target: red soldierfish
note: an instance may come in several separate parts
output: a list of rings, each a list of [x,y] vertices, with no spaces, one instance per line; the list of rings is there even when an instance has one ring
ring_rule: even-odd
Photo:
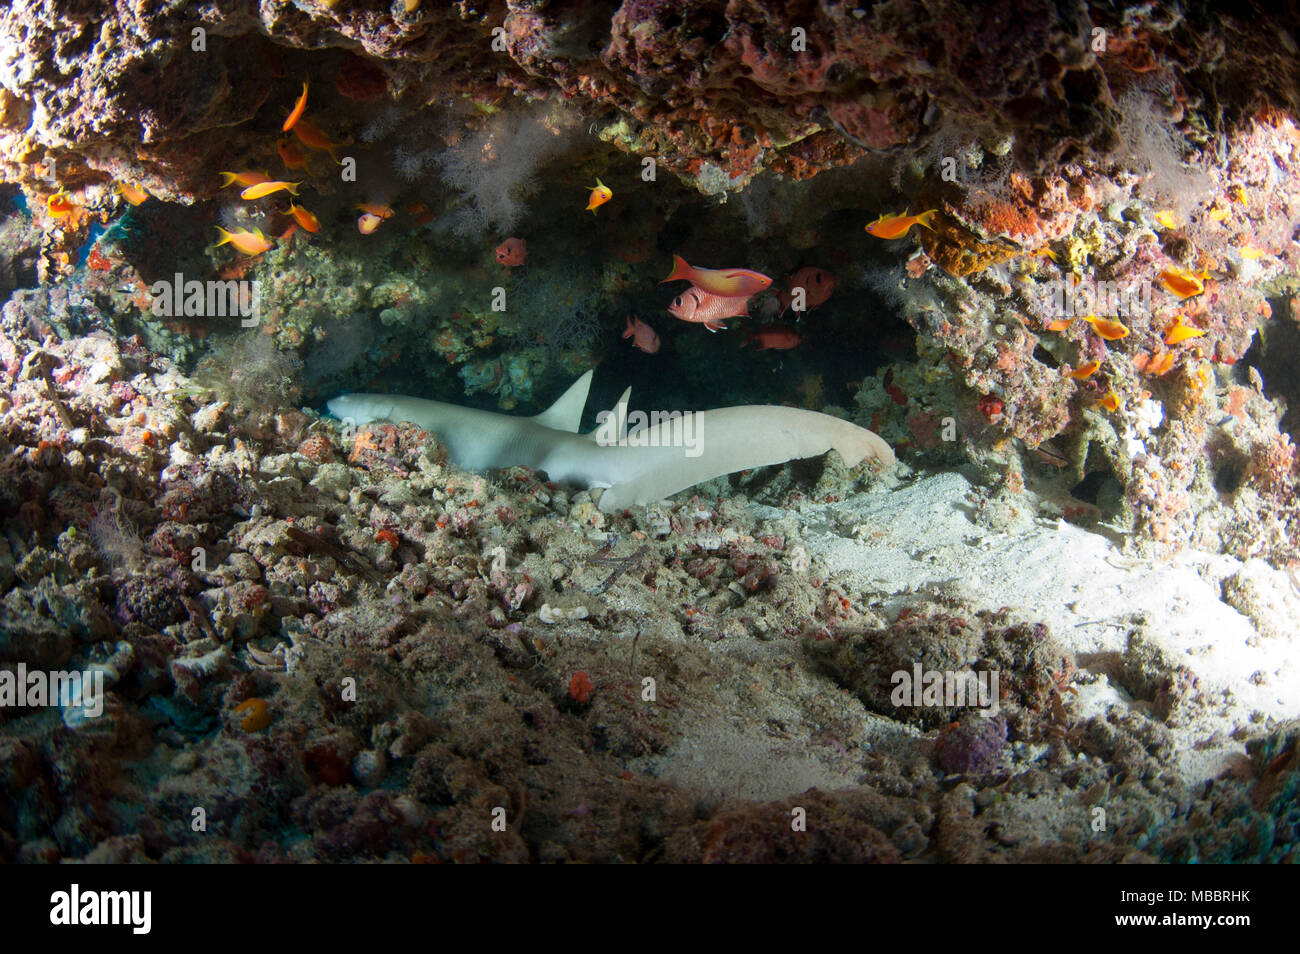
[[[785,279],[789,291],[777,291],[777,298],[780,305],[780,314],[784,314],[792,303],[796,289],[804,289],[802,312],[806,313],[827,301],[835,289],[835,277],[830,273],[814,267],[803,267]]]
[[[729,317],[746,317],[748,313],[748,297],[731,297],[714,295],[696,286],[692,286],[676,298],[668,309],[671,314],[684,321],[703,324],[711,332],[726,329],[723,320]]]
[[[760,350],[789,350],[799,345],[802,339],[798,330],[792,326],[786,325],[771,325],[759,328],[747,330],[740,345],[743,347],[752,341],[758,341]]]
[[[660,348],[660,340],[654,329],[639,319],[628,316],[626,329],[621,336],[623,340],[632,337],[634,346],[648,354],[656,353]]]
[[[686,280],[699,289],[712,295],[727,298],[746,298],[764,290],[772,284],[769,277],[748,269],[710,269],[693,267],[678,255],[674,255],[673,271],[661,283],[679,280]]]
[[[498,263],[509,267],[526,265],[527,250],[526,241],[519,238],[512,237],[507,239],[496,248],[495,255]]]

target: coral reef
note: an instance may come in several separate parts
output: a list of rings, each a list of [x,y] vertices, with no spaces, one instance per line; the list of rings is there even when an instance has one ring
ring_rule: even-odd
[[[0,668],[67,669],[105,678],[105,705],[0,706],[0,861],[453,862],[1297,862],[1296,616],[1300,613],[1300,101],[1296,12],[1167,3],[769,3],[735,0],[447,4],[361,0],[214,0],[200,5],[42,1],[0,8]],[[798,406],[867,426],[899,451],[893,469],[848,468],[836,455],[715,478],[661,503],[601,512],[600,496],[524,467],[472,474],[454,466],[440,437],[405,421],[349,426],[317,410],[344,391],[400,394],[525,415],[593,367],[592,410],[612,407],[626,386],[651,409]],[[771,278],[716,334],[669,313],[672,256]],[[800,274],[829,278],[810,310],[791,304]],[[901,215],[918,221],[895,239],[863,226]],[[636,319],[656,345],[638,348],[618,335]],[[263,177],[292,185],[244,199]],[[996,693],[974,708],[957,686]],[[285,126],[306,82],[305,112]]]

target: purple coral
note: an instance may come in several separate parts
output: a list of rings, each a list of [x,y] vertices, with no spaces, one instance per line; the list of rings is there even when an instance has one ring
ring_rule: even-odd
[[[937,755],[940,767],[949,774],[984,774],[997,768],[1001,761],[1002,749],[1007,737],[1007,722],[1000,714],[990,717],[972,713],[943,731],[938,742]]]

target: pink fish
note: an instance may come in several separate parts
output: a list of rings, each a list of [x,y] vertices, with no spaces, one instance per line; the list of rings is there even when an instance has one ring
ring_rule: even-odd
[[[701,290],[720,297],[749,297],[768,288],[771,284],[770,278],[757,272],[745,269],[710,269],[693,267],[678,255],[674,255],[673,270],[661,283],[685,279]]]
[[[711,294],[697,286],[692,286],[674,300],[668,309],[671,314],[684,321],[703,324],[711,332],[725,329],[724,319],[730,317],[748,317],[748,297],[726,297]]]
[[[648,354],[656,353],[660,348],[660,340],[654,329],[640,319],[627,316],[627,326],[621,337],[624,339],[633,338],[633,345]]]
[[[795,290],[799,288],[804,289],[804,313],[809,312],[829,299],[835,288],[835,277],[830,273],[816,267],[803,267],[785,279],[788,291],[777,291],[777,298],[780,304],[780,315],[790,308]]]
[[[512,237],[507,239],[496,248],[495,252],[496,260],[501,264],[509,267],[526,265],[527,250],[526,241],[522,239]]]

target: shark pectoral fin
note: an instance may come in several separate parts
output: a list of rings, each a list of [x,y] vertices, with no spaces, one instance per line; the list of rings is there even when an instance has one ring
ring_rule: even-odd
[[[590,388],[593,372],[589,370],[576,380],[570,387],[551,407],[531,419],[544,426],[571,433],[577,433]]]

